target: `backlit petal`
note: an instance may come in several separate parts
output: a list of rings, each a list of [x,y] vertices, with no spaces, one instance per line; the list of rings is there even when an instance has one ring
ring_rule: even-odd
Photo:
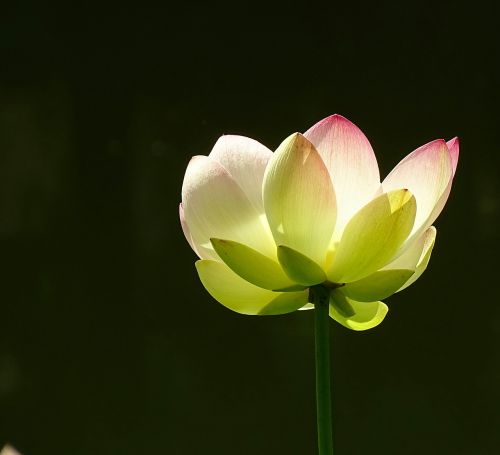
[[[332,178],[337,201],[337,221],[335,229],[335,238],[339,238],[344,227],[352,216],[362,207],[371,200],[380,187],[380,179],[377,161],[369,141],[359,128],[347,119],[339,115],[331,115],[313,126],[303,135],[313,143],[321,156]]]
[[[248,137],[233,135],[224,135],[218,139],[209,155],[210,158],[218,162],[226,169],[241,188],[250,201],[256,208],[259,213],[263,213],[262,190],[262,186],[265,170],[268,162],[272,156],[272,152],[268,148],[256,141]]]
[[[338,289],[331,292],[329,313],[332,318],[347,328],[358,331],[368,330],[380,324],[385,317],[388,311],[388,307],[381,301],[367,302],[359,302],[346,296]],[[349,308],[353,314],[349,316],[343,308]]]
[[[193,250],[199,257],[201,257],[197,250],[186,222],[182,203],[180,203],[179,206],[179,216],[183,232],[186,239]]]
[[[289,137],[279,146],[268,165],[264,179],[263,192],[265,212],[276,243],[287,246],[296,250],[310,258],[321,266],[325,263],[327,249],[333,232],[335,221],[335,198],[330,177],[326,168],[318,153],[312,144],[299,133],[295,133]]]
[[[453,177],[455,174],[459,157],[459,140],[457,136],[446,143],[448,147],[450,154],[452,165],[453,173]]]
[[[243,243],[270,257],[275,257],[276,248],[266,222],[264,215],[260,215],[238,185],[223,166],[216,161],[204,156],[199,156],[192,159],[186,172],[182,190],[182,201],[185,220],[195,246],[202,258],[217,258],[210,242],[210,237],[222,238]]]
[[[415,198],[406,188],[383,194],[372,201],[356,213],[346,226],[334,257],[332,266],[328,274],[329,281],[340,283],[355,281],[367,276],[386,265],[406,239],[412,228],[415,216],[416,207]]]
[[[390,270],[380,270],[360,280],[354,282],[348,283],[342,288],[342,292],[349,298],[362,302],[371,302],[384,299],[392,295],[400,289],[410,278],[414,274],[414,270],[402,269],[392,269]]]
[[[219,256],[225,263],[229,267],[242,278],[257,286],[270,290],[274,290],[291,287],[295,284],[285,273],[278,262],[270,258],[247,246],[237,242],[212,238],[211,242],[215,250]]]
[[[415,272],[409,279],[398,291],[398,292],[404,289],[414,283],[423,273],[426,269],[430,260],[431,254],[435,243],[436,231],[435,227],[430,227],[426,232],[423,237],[424,237],[423,247],[417,264]]]
[[[213,298],[223,305],[232,310],[241,314],[262,315],[282,314],[294,311],[302,307],[307,303],[308,297],[308,291],[292,292],[274,292],[260,288],[244,280],[223,263],[210,260],[200,260],[196,262],[196,266],[201,282]]]
[[[436,236],[436,231],[435,227],[431,226],[415,240],[406,248],[404,253],[393,260],[383,268],[383,270],[398,269],[410,269],[415,271],[430,244],[433,244]]]
[[[286,246],[280,245],[278,248],[278,259],[283,269],[290,279],[297,283],[301,284],[305,286],[310,286],[324,282],[326,279],[326,274],[320,266],[304,255]]]
[[[415,221],[409,241],[417,237],[432,224],[443,208],[450,190],[453,171],[450,153],[446,144],[443,140],[436,140],[417,149],[402,160],[385,179],[382,184],[385,192],[399,188],[408,188],[414,195],[417,202],[417,211]]]

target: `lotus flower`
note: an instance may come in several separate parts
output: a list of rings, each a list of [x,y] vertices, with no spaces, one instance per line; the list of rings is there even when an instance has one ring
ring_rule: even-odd
[[[341,115],[333,115],[317,123],[303,134],[295,133],[285,139],[274,153],[257,141],[243,136],[225,135],[218,140],[208,156],[196,156],[191,159],[184,178],[180,208],[180,219],[186,239],[200,259],[196,263],[198,274],[207,291],[224,306],[239,313],[259,315],[281,314],[310,308],[308,287],[322,285],[330,291],[329,315],[345,327],[356,330],[365,330],[380,324],[389,309],[381,300],[405,288],[417,280],[427,267],[437,232],[432,225],[447,201],[458,159],[459,149],[458,139],[432,141],[409,153],[381,183],[377,162],[370,143],[359,128]]]

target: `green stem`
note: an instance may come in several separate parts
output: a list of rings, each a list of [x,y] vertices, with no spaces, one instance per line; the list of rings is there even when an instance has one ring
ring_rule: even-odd
[[[332,430],[331,396],[330,381],[330,355],[329,322],[329,298],[330,290],[323,286],[319,285],[310,288],[310,302],[315,305],[315,350],[316,372],[316,390],[317,412],[318,443],[319,455],[333,455]]]

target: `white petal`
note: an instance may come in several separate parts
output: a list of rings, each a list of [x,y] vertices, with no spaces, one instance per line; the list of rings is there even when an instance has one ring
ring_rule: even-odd
[[[196,262],[196,266],[200,279],[207,290],[218,302],[230,309],[241,314],[258,315],[262,315],[283,314],[297,310],[305,305],[308,299],[308,291],[292,292],[274,292],[257,287],[241,278],[225,265],[219,262],[208,260],[200,260]]]
[[[182,197],[185,221],[189,229],[193,242],[201,257],[214,259],[218,258],[210,242],[210,238],[221,238],[245,244],[265,255],[276,258],[276,247],[273,241],[264,215],[260,215],[239,186],[221,164],[205,156],[199,156],[192,159],[188,166],[185,176],[182,191]]]
[[[185,219],[184,211],[182,202],[179,205],[179,216],[181,224],[182,229],[185,237],[191,247],[196,254],[201,258],[201,257],[195,245]]]
[[[268,165],[264,179],[263,192],[265,212],[276,243],[292,248],[308,257],[323,267],[326,260],[326,253],[329,246],[335,223],[335,197],[331,181],[326,167],[312,144],[300,134],[296,133],[287,138],[278,148]]]
[[[268,162],[272,156],[272,152],[268,148],[256,141],[248,137],[233,135],[225,135],[220,137],[209,155],[210,158],[220,163],[230,174],[242,189],[250,201],[256,208],[259,213],[263,213],[262,186],[265,170]]]
[[[347,119],[339,115],[334,115],[324,119],[310,128],[304,135],[308,139],[313,143],[320,154],[327,167],[332,179],[337,201],[337,220],[334,238],[338,240],[344,227],[352,216],[362,207],[372,199],[379,189],[380,185],[380,179],[377,161],[369,141],[359,128]]]

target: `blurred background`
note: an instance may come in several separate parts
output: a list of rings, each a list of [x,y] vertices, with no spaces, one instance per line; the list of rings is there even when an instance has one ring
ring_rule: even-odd
[[[334,438],[337,454],[421,454],[488,455],[500,453],[500,308],[497,288],[500,208],[498,10],[481,0],[465,7],[453,2],[379,2],[364,6],[334,1],[329,6],[293,4],[258,7],[253,3],[150,5],[146,2],[110,4],[75,2],[50,6],[44,2],[3,4],[0,26],[0,444],[10,442],[24,455],[191,454],[315,454],[316,448],[312,311],[277,317],[246,317],[226,310],[205,292],[194,269],[195,256],[185,241],[177,218],[183,174],[191,155],[207,154],[220,134],[231,133],[251,136],[273,149],[291,132],[302,131],[329,114],[341,113],[356,123],[368,136],[376,152],[383,176],[412,149],[435,138],[461,137],[461,158],[450,200],[436,224],[439,234],[429,269],[416,285],[387,300],[391,312],[383,324],[370,332],[354,333],[332,322]]]

